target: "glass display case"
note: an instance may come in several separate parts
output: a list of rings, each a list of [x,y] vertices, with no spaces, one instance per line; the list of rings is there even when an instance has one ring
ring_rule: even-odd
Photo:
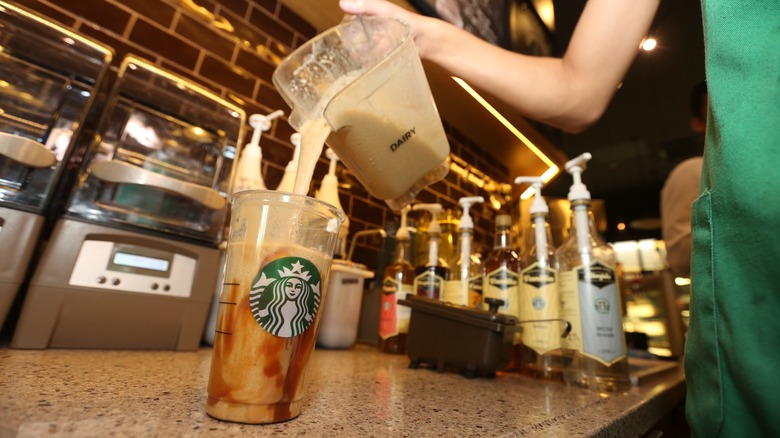
[[[656,356],[675,358],[682,358],[686,327],[685,320],[689,292],[685,285],[684,279],[674,279],[666,265],[664,245],[662,241],[650,240],[622,242],[613,244],[621,271],[620,280],[621,297],[624,309],[624,328],[627,333],[637,334],[647,341],[646,350]]]

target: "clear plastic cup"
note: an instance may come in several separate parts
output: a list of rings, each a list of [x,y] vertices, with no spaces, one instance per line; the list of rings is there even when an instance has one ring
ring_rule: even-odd
[[[308,121],[325,119],[331,131],[326,142],[371,195],[386,201],[391,208],[398,210],[410,203],[422,188],[444,177],[449,169],[449,145],[408,25],[401,21],[383,17],[362,17],[341,24],[322,33],[297,49],[280,64],[273,75],[273,83],[292,109],[289,123],[306,137],[304,128]]]
[[[223,286],[220,296],[206,406],[207,414],[219,419],[244,423],[272,423],[292,419],[300,414],[311,356],[315,346],[319,321],[338,231],[345,218],[344,214],[330,204],[304,196],[271,191],[251,190],[235,194],[231,200],[231,224],[228,242]]]

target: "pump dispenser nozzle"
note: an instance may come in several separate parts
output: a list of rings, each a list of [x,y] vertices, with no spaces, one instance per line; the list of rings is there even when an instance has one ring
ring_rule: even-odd
[[[586,169],[586,164],[592,157],[590,153],[586,152],[567,162],[565,166],[566,170],[573,176],[573,183],[568,194],[569,201],[582,200],[590,200],[591,196],[586,186],[582,183],[581,176],[582,172]]]
[[[329,147],[326,151],[326,155],[330,160],[329,172],[323,178],[320,188],[315,194],[315,198],[328,202],[342,211],[344,211],[339,198],[338,187],[338,180],[336,174],[337,161],[340,159]],[[346,241],[349,230],[350,223],[348,217],[343,223],[338,233],[339,243],[336,251],[339,256],[344,256],[346,252]]]
[[[411,211],[411,206],[406,206],[400,211],[401,217],[400,225],[397,231],[395,236],[397,240],[410,240],[411,238],[408,225],[407,227],[407,216],[409,211]]]
[[[337,164],[339,158],[332,149],[328,148],[326,151],[326,156],[330,161],[328,173],[323,178],[320,188],[316,193],[316,198],[330,203],[343,211],[338,194],[338,182],[336,174]]]
[[[435,203],[429,204],[416,204],[412,207],[415,212],[421,210],[429,212],[431,215],[431,221],[428,230],[429,234],[434,234],[439,235],[441,231],[440,225],[437,220],[437,215],[442,209],[441,204]]]
[[[254,114],[249,117],[248,123],[254,129],[252,137],[250,142],[242,151],[238,161],[233,192],[234,193],[244,190],[259,189],[266,189],[260,170],[262,158],[262,152],[259,145],[260,138],[262,133],[270,129],[272,120],[284,114],[283,110],[278,110],[268,115]]]
[[[582,182],[582,173],[586,168],[586,164],[592,157],[590,153],[586,152],[565,163],[566,170],[573,176],[573,182],[569,190],[568,198],[572,205],[577,233],[577,239],[579,251],[586,253],[590,250],[590,241],[587,202],[575,202],[578,201],[589,201],[591,196],[587,188]]]
[[[529,211],[530,216],[534,225],[534,239],[537,257],[545,257],[548,242],[547,237],[547,231],[545,227],[545,217],[549,212],[549,208],[546,202],[542,196],[542,187],[545,181],[540,177],[528,177],[520,176],[515,179],[515,184],[528,183],[534,188],[534,198],[531,204]]]
[[[472,205],[476,203],[480,203],[484,202],[484,198],[481,196],[474,196],[472,197],[463,197],[459,199],[459,203],[462,207],[463,211],[459,224],[459,230],[470,229],[474,229],[473,221],[469,213],[469,210]]]
[[[281,181],[279,185],[276,189],[277,191],[292,192],[294,188],[294,184],[298,166],[300,152],[301,138],[301,134],[297,132],[291,135],[290,140],[294,147],[294,151],[292,159],[288,163]]]
[[[272,121],[277,118],[284,115],[283,110],[277,110],[267,115],[257,114],[251,115],[248,120],[249,125],[254,129],[252,140],[252,144],[259,144],[260,134],[267,131],[271,128]]]
[[[543,198],[541,193],[544,182],[541,177],[528,177],[520,176],[515,179],[514,183],[516,184],[529,183],[534,189],[534,198],[531,204],[530,210],[530,214],[540,213],[549,214],[549,207]]]

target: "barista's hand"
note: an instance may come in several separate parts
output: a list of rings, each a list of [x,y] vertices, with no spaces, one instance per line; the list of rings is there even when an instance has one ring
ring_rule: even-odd
[[[442,26],[451,26],[447,23],[441,20],[423,16],[407,10],[393,3],[382,0],[339,0],[339,6],[346,14],[357,15],[380,16],[395,18],[407,22],[410,26],[412,35],[417,46],[420,57],[424,59],[429,59],[436,49],[432,42],[437,40],[432,35],[436,34]]]

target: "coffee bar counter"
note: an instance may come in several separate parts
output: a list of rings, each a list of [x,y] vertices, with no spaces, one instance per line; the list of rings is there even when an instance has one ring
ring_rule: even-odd
[[[585,436],[640,436],[653,433],[685,399],[685,381],[680,365],[655,361],[635,362],[634,387],[626,394],[604,396],[557,382],[540,381],[513,374],[469,379],[458,374],[422,368],[410,369],[408,356],[379,354],[373,346],[359,345],[347,350],[315,350],[310,378],[301,416],[285,423],[265,425],[246,425],[215,420],[205,413],[206,391],[212,349],[205,347],[193,352],[73,350],[18,350],[0,347],[0,437],[155,437],[286,436],[531,436],[554,437]]]

